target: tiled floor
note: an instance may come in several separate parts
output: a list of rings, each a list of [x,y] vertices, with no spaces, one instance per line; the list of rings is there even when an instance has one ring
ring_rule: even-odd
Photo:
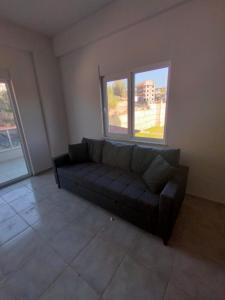
[[[4,162],[0,162],[0,167],[1,171],[0,178],[0,184],[8,181],[25,175],[28,173],[25,161],[23,157],[19,157],[14,159],[8,160]],[[0,154],[1,156],[1,152]]]
[[[0,191],[0,299],[7,300],[15,299],[28,300],[36,299],[47,300],[93,300],[97,299],[108,300],[146,300],[151,299],[178,300],[225,300],[225,206],[190,197],[186,197],[169,246],[165,247],[161,240],[116,217],[114,221],[110,221],[110,214],[82,199],[65,191],[57,189],[52,173],[48,173],[19,183]]]

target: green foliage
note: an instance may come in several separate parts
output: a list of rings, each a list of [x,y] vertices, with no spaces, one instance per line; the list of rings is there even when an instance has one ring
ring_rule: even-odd
[[[118,104],[121,99],[126,97],[127,90],[126,92],[126,85],[124,80],[117,80],[112,83],[112,84],[107,86],[107,92],[109,108],[111,109],[115,109],[116,108]]]
[[[112,86],[108,86],[107,89],[108,100],[108,104],[110,109],[114,109],[117,107],[119,100],[120,102],[120,97],[116,96],[114,93],[113,88]]]
[[[0,94],[0,111],[7,112],[9,113],[13,111],[12,110],[9,99],[7,93],[7,91],[1,91]]]
[[[15,124],[14,119],[13,113],[10,101],[6,90],[2,90],[1,92],[0,90],[0,121],[1,125],[8,126],[12,126]]]
[[[136,135],[134,136],[146,138],[150,138],[163,139],[164,129],[164,127],[156,126],[154,127],[152,127],[148,129],[140,131],[134,134]]]
[[[117,80],[113,82],[112,87],[113,91],[115,96],[124,97],[126,96],[126,88],[125,81],[123,80]]]

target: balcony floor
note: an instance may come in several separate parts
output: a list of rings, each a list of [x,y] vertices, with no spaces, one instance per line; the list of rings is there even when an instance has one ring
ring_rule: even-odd
[[[4,162],[0,162],[0,184],[1,184],[14,179],[25,175],[29,173],[28,172],[25,161],[23,157],[18,157],[20,158],[11,159]]]

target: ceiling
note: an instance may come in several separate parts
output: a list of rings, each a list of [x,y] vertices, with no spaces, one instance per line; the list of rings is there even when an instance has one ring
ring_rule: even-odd
[[[45,34],[51,36],[53,36],[60,32],[64,30],[68,27],[86,17],[92,14],[103,7],[114,0],[0,0],[0,18],[11,21],[16,24],[21,25],[25,27]]]

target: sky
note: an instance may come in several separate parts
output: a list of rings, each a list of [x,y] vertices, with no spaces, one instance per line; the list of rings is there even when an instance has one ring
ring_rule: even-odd
[[[161,68],[163,69],[159,69],[135,74],[135,83],[139,83],[144,81],[147,80],[153,80],[155,83],[157,88],[158,87],[166,87],[167,85],[168,72],[168,68]]]

